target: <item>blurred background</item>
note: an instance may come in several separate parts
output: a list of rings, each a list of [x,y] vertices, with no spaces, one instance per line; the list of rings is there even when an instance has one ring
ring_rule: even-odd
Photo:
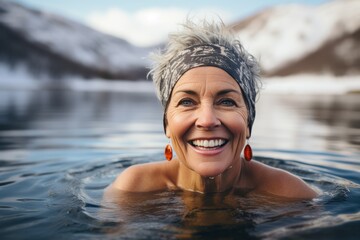
[[[117,0],[0,0],[0,234],[3,239],[47,239],[55,237],[70,239],[116,239],[119,232],[130,239],[172,239],[176,233],[190,232],[212,236],[223,233],[249,235],[260,238],[280,239],[278,234],[300,239],[353,239],[360,224],[360,103],[360,0],[263,0],[259,1],[239,0],[206,1],[152,0],[121,1]],[[124,169],[134,164],[164,160],[163,149],[169,141],[164,135],[162,123],[162,108],[156,98],[151,79],[146,79],[150,62],[148,54],[164,47],[169,32],[176,31],[187,17],[195,19],[220,17],[229,27],[233,28],[246,49],[260,61],[263,87],[256,105],[257,112],[250,143],[256,160],[292,172],[323,192],[322,196],[313,203],[320,207],[315,211],[309,204],[290,206],[283,204],[278,207],[254,206],[250,198],[249,224],[243,225],[245,201],[230,220],[234,225],[233,233],[225,226],[213,229],[180,227],[176,224],[181,222],[183,200],[165,195],[155,198],[149,197],[150,207],[138,207],[140,215],[131,222],[125,222],[113,211],[114,216],[103,219],[96,214],[102,207],[101,201],[104,188]]]
[[[246,49],[260,61],[267,91],[279,93],[305,92],[310,93],[337,93],[356,92],[360,90],[360,1],[354,0],[310,0],[232,1],[228,0],[222,1],[126,1],[104,0],[100,1],[70,0],[41,1],[37,0],[16,0],[10,1],[0,0],[0,87],[5,88],[61,88],[65,87],[76,88],[109,89],[120,88],[117,83],[109,84],[99,80],[145,80],[149,64],[148,53],[166,45],[167,35],[178,28],[187,17],[198,19],[205,17],[209,19],[220,17],[229,26],[235,30]]]

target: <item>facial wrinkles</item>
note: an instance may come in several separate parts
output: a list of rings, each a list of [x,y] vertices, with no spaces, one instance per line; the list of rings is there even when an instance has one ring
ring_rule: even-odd
[[[211,111],[212,117],[216,118],[216,120],[220,121],[220,124],[224,124],[224,129],[225,127],[230,134],[232,132],[226,128],[228,127],[222,121],[221,116],[228,113],[221,112],[221,110],[217,110],[214,106],[216,104],[218,91],[217,93],[216,88],[207,88],[206,80],[205,83],[200,86],[200,95],[195,97],[197,102],[200,102],[196,104],[202,105],[197,110],[193,110],[189,111],[187,118],[192,118],[192,114],[196,116],[194,117],[198,117],[205,112],[201,112],[202,111]],[[235,113],[239,114],[243,118],[245,123],[247,122],[247,118],[246,114],[247,112],[246,107],[241,97],[236,98],[236,102],[239,106],[235,108],[232,108],[230,114],[234,114]],[[195,128],[194,124],[184,135],[184,139],[179,141],[176,137],[176,144],[181,144],[181,142],[186,142],[186,140],[189,140],[189,136],[194,135]],[[234,146],[232,147],[236,149],[236,152],[240,153],[242,149],[238,149],[240,144],[245,137],[241,136],[237,141],[234,141]],[[209,133],[213,132],[214,133],[217,129],[210,129],[202,128],[200,129],[196,129],[197,132],[205,132]],[[175,120],[177,111],[169,111],[168,116]],[[235,99],[233,92],[231,94],[223,96],[226,98],[230,96]],[[172,110],[176,110],[177,101],[172,105],[176,107]],[[192,85],[195,83],[183,84],[186,85]],[[185,143],[184,149],[187,150],[187,146]],[[179,92],[179,96],[183,95]],[[178,99],[178,95],[174,99]],[[225,85],[229,83],[224,83]],[[195,112],[199,110],[200,112]],[[191,87],[194,89],[194,86]],[[187,89],[186,87],[183,89]]]
[[[224,81],[220,80],[216,82],[223,87],[220,88],[216,85],[207,84],[207,82],[212,80],[205,79],[205,84],[202,84],[201,87],[199,101],[202,108],[209,108],[205,110],[211,110],[215,117],[221,120],[223,114],[229,111],[233,114],[235,113],[240,114],[243,119],[247,122],[247,111],[245,103],[242,97],[240,88],[235,81],[231,82]],[[237,106],[228,109],[221,107],[217,107],[217,101],[222,98],[226,98],[225,99],[229,98],[235,101]],[[223,95],[222,91],[228,91],[230,90],[235,90],[224,94]]]
[[[217,87],[207,87],[208,78],[204,79],[206,80],[200,82],[195,80],[190,82],[189,81],[181,85],[175,90],[170,102],[170,104],[174,110],[179,107],[177,105],[179,100],[185,96],[187,91],[191,91],[195,93],[185,97],[195,98],[198,104],[213,105],[218,95],[218,91]],[[220,80],[217,81],[219,85],[223,85],[221,89],[235,89],[235,91],[239,92],[239,96],[236,96],[236,93],[234,94],[225,95],[224,97],[230,97],[235,99],[238,106],[231,111],[240,111],[243,116],[247,118],[246,114],[247,112],[246,106],[242,96],[241,90],[237,84],[233,79],[231,83]],[[172,114],[171,110],[167,112],[168,118]],[[245,114],[243,110],[243,109],[245,109]]]
[[[239,159],[245,140],[245,130],[247,126],[247,109],[244,101],[242,97],[240,88],[237,83],[229,75],[230,81],[222,74],[209,74],[208,72],[205,74],[192,74],[189,76],[184,75],[184,81],[179,80],[173,91],[173,95],[170,100],[167,116],[170,125],[177,126],[182,126],[187,125],[181,130],[170,134],[171,140],[176,147],[176,151],[179,158],[185,161],[184,163],[190,168],[187,163],[185,157],[188,151],[188,146],[187,142],[190,137],[200,137],[205,135],[200,133],[199,129],[196,129],[194,123],[196,118],[199,114],[194,110],[200,106],[211,109],[213,115],[214,114],[221,122],[225,115],[231,118],[239,118],[235,114],[239,114],[244,123],[244,131],[238,132],[232,142],[233,153],[234,153],[233,159]],[[225,89],[233,89],[239,92],[239,96],[235,93],[228,93],[224,95],[224,98],[236,98],[237,107],[228,108],[221,106],[218,111],[217,106],[217,99],[223,96],[218,97],[218,93]],[[199,106],[188,108],[182,106],[178,106],[179,101],[184,97],[187,98],[194,99]],[[228,128],[226,121],[220,123],[223,124],[222,131],[225,129],[228,134],[232,135],[231,126]],[[185,91],[192,91],[193,93],[189,96]],[[201,131],[209,133],[207,129],[202,129]],[[214,136],[213,132],[207,135],[209,136]]]

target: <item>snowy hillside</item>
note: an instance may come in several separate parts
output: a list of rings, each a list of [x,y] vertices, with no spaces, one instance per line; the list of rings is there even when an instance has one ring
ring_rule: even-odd
[[[144,58],[148,55],[149,49],[143,49],[134,46],[124,40],[98,32],[90,28],[59,16],[27,8],[18,4],[7,1],[0,1],[0,25],[1,31],[3,52],[9,49],[4,44],[14,45],[17,40],[20,45],[30,45],[23,51],[33,51],[27,55],[40,54],[42,61],[47,62],[56,59],[62,63],[66,62],[67,66],[77,66],[83,72],[87,72],[87,77],[96,76],[108,78],[116,78],[124,76],[129,76],[129,78],[144,78],[146,70],[147,62]],[[7,54],[12,57],[18,53],[17,49],[25,47],[21,46],[12,46],[15,52]],[[73,68],[71,72],[77,72]]]
[[[297,73],[306,70],[310,72],[344,74],[356,74],[360,73],[360,0],[336,0],[319,6],[291,5],[284,5],[268,9],[256,15],[250,17],[233,25],[245,47],[257,58],[260,59],[263,71],[269,75],[277,75],[277,73],[286,72],[286,75]],[[334,72],[336,67],[342,67],[346,69],[338,69]],[[293,68],[291,71],[285,68]]]
[[[126,79],[144,79],[148,70],[148,53],[153,49],[136,47],[124,40],[98,32],[86,26],[64,18],[60,16],[28,8],[12,2],[0,0],[0,69],[6,76],[17,67],[24,78],[28,69],[36,78],[43,73],[50,74],[50,78],[66,76],[78,76],[88,78]],[[341,76],[360,75],[360,0],[336,0],[319,6],[291,5],[284,5],[270,8],[252,16],[233,25],[246,49],[260,60],[264,76],[285,76],[303,74],[321,74]]]

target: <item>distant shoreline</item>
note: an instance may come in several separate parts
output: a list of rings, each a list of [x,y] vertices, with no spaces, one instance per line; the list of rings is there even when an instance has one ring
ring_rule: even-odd
[[[92,79],[85,79],[77,77],[71,77],[59,80],[50,79],[49,77],[36,77],[29,75],[25,69],[18,68],[15,72],[7,68],[0,67],[0,86],[1,90],[37,90],[41,89],[56,90],[92,91],[136,92],[155,94],[155,89],[152,82],[148,80],[116,80]],[[263,84],[261,94],[337,94],[360,93],[360,75],[344,76],[320,75],[303,75],[294,75],[283,77],[277,77],[263,78]]]

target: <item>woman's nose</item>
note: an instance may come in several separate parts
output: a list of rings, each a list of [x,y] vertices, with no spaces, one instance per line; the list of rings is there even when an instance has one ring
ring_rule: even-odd
[[[196,121],[196,127],[210,129],[221,125],[221,123],[216,114],[215,110],[213,106],[209,104],[210,105],[207,105],[201,106],[200,111],[198,111],[198,115],[199,114]]]

